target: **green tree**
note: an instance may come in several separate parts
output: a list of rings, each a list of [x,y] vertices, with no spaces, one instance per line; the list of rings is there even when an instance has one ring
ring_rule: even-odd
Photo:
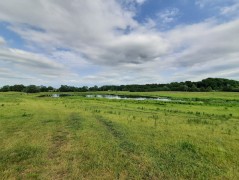
[[[29,93],[35,93],[40,92],[40,88],[34,85],[31,85],[27,86],[24,90],[24,92]]]
[[[207,92],[211,92],[213,90],[211,86],[208,86],[206,89]]]
[[[199,91],[199,90],[195,84],[193,84],[191,88],[191,91],[195,92]]]
[[[2,92],[6,92],[10,91],[10,86],[6,85],[2,87],[1,90]]]

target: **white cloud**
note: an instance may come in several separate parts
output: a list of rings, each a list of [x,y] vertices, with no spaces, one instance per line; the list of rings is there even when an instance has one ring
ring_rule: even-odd
[[[195,3],[195,4],[201,8],[203,8],[207,6],[211,6],[219,4],[225,2],[225,0],[196,0]],[[235,0],[230,0],[228,1],[232,2]]]
[[[148,0],[115,0],[121,4],[123,9],[133,11],[134,13],[134,15],[137,11],[137,7],[142,5]]]
[[[40,54],[32,53],[17,49],[7,48],[1,48],[0,51],[0,60],[1,74],[1,78],[10,79],[15,79],[14,82],[17,80],[21,79],[25,79],[24,82],[26,83],[39,84],[39,82],[50,81],[54,81],[59,79],[57,78],[62,78],[62,79],[74,76],[74,74],[70,72],[68,68],[63,66],[63,65],[54,61],[54,60]],[[7,80],[8,84],[12,82]]]
[[[238,18],[239,14],[239,3],[235,3],[235,4],[228,6],[222,7],[220,10],[222,15],[229,16],[235,16],[233,17],[237,16]]]
[[[5,45],[6,43],[5,39],[4,38],[0,36],[0,45]]]
[[[39,48],[45,48],[45,51],[51,51],[55,48],[68,48],[78,52],[79,55],[86,57],[91,61],[97,64],[117,64],[124,63],[129,61],[133,63],[142,63],[151,59],[163,55],[167,50],[167,43],[157,34],[148,32],[147,27],[141,26],[133,19],[134,13],[133,11],[123,10],[119,4],[112,0],[104,1],[98,0],[94,2],[88,1],[70,1],[71,3],[63,1],[57,1],[57,3],[53,1],[39,1],[29,2],[32,6],[36,6],[36,3],[39,3],[37,8],[33,9],[34,12],[27,12],[32,14],[30,18],[25,16],[25,12],[24,8],[19,8],[22,4],[15,3],[17,10],[11,13],[3,13],[10,15],[5,19],[10,21],[15,24],[10,29],[21,35],[21,37]],[[131,33],[127,35],[123,32],[127,29],[131,29]],[[6,9],[13,5],[9,3],[4,3]],[[32,26],[42,29],[41,31],[35,30]],[[53,16],[51,11],[47,11],[50,9],[54,10]],[[0,13],[0,18],[5,16]],[[143,3],[143,1],[137,1],[137,3]],[[38,11],[43,13],[37,13]]]
[[[191,79],[195,79],[199,80],[212,75],[220,77],[224,74],[224,77],[231,77],[228,75],[235,71],[235,69],[239,70],[239,45],[238,47],[239,38],[237,35],[239,32],[239,19],[231,22],[219,25],[210,22],[179,28],[173,31],[172,31],[167,35],[171,37],[172,41],[175,40],[176,49],[170,58],[168,56],[167,58],[170,68],[174,66],[177,70],[175,75],[178,79],[185,79],[185,75],[186,76]]]
[[[77,0],[55,0],[51,1],[43,0],[22,0],[21,2],[17,0],[10,0],[3,2],[0,1],[0,20],[5,21],[9,23],[9,29],[20,35],[27,43],[27,47],[33,51],[39,53],[32,53],[15,49],[7,48],[0,49],[0,65],[19,74],[19,77],[33,77],[40,79],[39,82],[60,77],[59,83],[101,84],[152,83],[165,82],[175,80],[186,80],[183,78],[188,78],[192,79],[203,76],[199,74],[210,75],[212,70],[215,76],[226,71],[225,76],[232,77],[238,66],[239,53],[239,48],[238,44],[239,40],[239,21],[236,20],[221,24],[217,20],[201,22],[197,24],[176,26],[173,30],[161,32],[155,28],[158,22],[148,18],[147,23],[141,24],[134,19],[136,12],[134,8],[130,9],[125,8],[118,1],[112,0],[97,0],[93,1]],[[179,14],[179,9],[168,9],[158,14],[158,16],[163,23],[169,23],[174,21]],[[123,0],[120,2],[129,3],[136,3],[140,5],[146,1],[141,0]],[[197,1],[200,5],[210,2],[205,0],[203,1]],[[5,70],[5,76],[10,72]],[[5,41],[0,39],[0,44]],[[174,74],[173,78],[168,74]],[[27,72],[24,76],[22,72]],[[231,65],[227,67],[227,63]],[[224,12],[229,11],[224,9]]]
[[[166,24],[164,23],[170,23],[176,20],[177,16],[178,16],[180,11],[179,10],[178,8],[169,8],[171,9],[167,9],[163,11],[158,13],[157,15],[159,19],[160,23]]]
[[[197,5],[201,8],[203,8],[205,5],[206,4],[210,1],[207,0],[196,0],[195,3]]]
[[[56,69],[60,70],[64,67],[56,63],[41,55],[35,54],[20,50],[16,49],[7,49],[3,48],[5,49],[0,49],[0,55],[1,61],[13,64],[16,64],[21,65],[26,68],[30,68],[30,72],[32,70],[31,68],[40,69],[42,68],[46,70],[49,69],[51,70]]]
[[[141,5],[141,4],[145,3],[146,0],[121,0],[122,2],[129,3],[136,3]]]

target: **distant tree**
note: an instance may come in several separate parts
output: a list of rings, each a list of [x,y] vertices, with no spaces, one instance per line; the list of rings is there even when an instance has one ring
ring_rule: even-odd
[[[162,91],[170,91],[170,88],[165,85],[164,87],[163,85]]]
[[[27,86],[24,90],[24,92],[29,93],[35,93],[40,92],[40,88],[34,85],[31,85]]]
[[[186,81],[185,83],[190,89],[192,87],[193,83],[190,81]]]
[[[183,84],[179,86],[179,90],[182,91],[188,91],[188,89],[189,89],[187,85],[183,85]]]
[[[206,89],[207,92],[211,92],[213,90],[211,86],[208,86]]]
[[[51,86],[48,86],[47,88],[48,92],[53,91],[55,89]]]
[[[212,90],[221,91],[233,91],[238,92],[239,90],[239,81],[232,80],[219,78],[207,78],[197,82],[185,81],[187,82],[174,82],[167,84],[151,84],[139,85],[135,84],[127,85],[122,85],[118,86],[114,85],[105,85],[100,87],[96,86],[95,86],[88,88],[87,86],[79,87],[69,86],[65,85],[61,85],[59,89],[57,89],[57,91],[64,92],[75,92],[98,91],[124,91],[139,92],[162,91],[214,91]],[[54,89],[53,87],[49,86],[50,87],[42,86],[38,87],[34,85],[31,85],[26,87],[23,85],[17,85],[9,86],[7,85],[0,88],[0,91],[6,92],[9,91],[17,91],[22,92],[20,91],[31,92],[44,92],[53,91]]]
[[[10,91],[22,92],[24,90],[25,86],[21,84],[19,85],[14,85],[9,87]]]
[[[203,87],[201,87],[200,90],[200,92],[205,92],[207,90]]]
[[[6,92],[10,91],[10,86],[6,85],[1,88],[1,92]]]
[[[69,91],[69,87],[66,85],[61,85],[59,89],[57,89],[61,92],[68,92]]]
[[[98,86],[95,85],[95,86],[89,88],[89,91],[98,91]]]
[[[45,86],[40,86],[40,92],[48,92],[48,88]]]
[[[88,91],[88,87],[87,86],[83,86],[82,89],[83,93],[84,92]]]
[[[195,92],[199,91],[199,90],[195,84],[193,84],[191,88],[191,91]]]

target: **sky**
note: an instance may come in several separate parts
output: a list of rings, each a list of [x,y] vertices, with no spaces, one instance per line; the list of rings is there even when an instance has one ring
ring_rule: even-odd
[[[134,84],[163,83],[186,81],[198,81],[208,77],[215,77],[239,80],[239,0],[233,0],[66,0],[9,0],[0,2],[0,86],[18,84],[50,85],[56,87],[63,85],[80,86]]]

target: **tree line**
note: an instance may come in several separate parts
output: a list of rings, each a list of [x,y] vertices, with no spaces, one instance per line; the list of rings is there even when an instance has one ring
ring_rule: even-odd
[[[207,78],[197,82],[186,81],[184,82],[174,82],[166,84],[151,84],[139,85],[135,84],[129,85],[106,85],[99,87],[98,86],[88,87],[87,86],[79,87],[65,85],[61,85],[60,88],[54,88],[50,86],[46,87],[47,86],[39,86],[33,85],[25,86],[21,84],[22,85],[15,85],[11,86],[7,85],[0,88],[0,92],[6,92],[11,91],[31,93],[44,92],[49,92],[53,91],[60,92],[77,92],[100,91],[119,91],[142,92],[165,91],[178,91],[201,92],[220,91],[235,92],[239,92],[239,81],[226,79],[222,78]]]

